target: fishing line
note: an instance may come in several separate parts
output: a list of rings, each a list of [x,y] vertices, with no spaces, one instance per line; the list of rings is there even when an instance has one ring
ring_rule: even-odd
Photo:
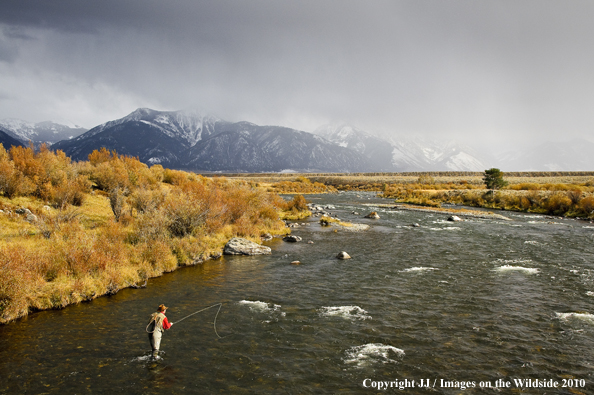
[[[216,326],[216,320],[220,311],[222,307],[222,303],[218,303],[197,311],[186,316],[175,322],[172,322],[172,325],[180,322],[184,320],[189,317],[214,307],[219,306],[213,322],[213,326],[216,336],[220,339],[224,338],[220,336],[217,331]]]

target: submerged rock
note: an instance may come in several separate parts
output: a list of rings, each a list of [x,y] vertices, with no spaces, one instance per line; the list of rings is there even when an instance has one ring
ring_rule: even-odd
[[[349,259],[351,259],[351,257],[347,252],[343,251],[339,253],[338,253],[336,257],[338,259],[344,260]]]
[[[226,255],[252,255],[271,254],[271,248],[264,246],[258,244],[243,238],[233,237],[225,246],[223,252]]]
[[[302,238],[298,236],[288,235],[283,238],[283,241],[290,242],[297,242],[302,241]]]

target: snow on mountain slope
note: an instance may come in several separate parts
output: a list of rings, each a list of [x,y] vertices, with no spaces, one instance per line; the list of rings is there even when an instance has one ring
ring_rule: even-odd
[[[220,132],[207,139],[201,141],[187,151],[189,160],[186,166],[188,169],[260,172],[264,171],[278,172],[287,170],[336,172],[369,171],[373,168],[366,157],[352,150],[340,146],[313,134],[284,127],[272,126],[260,126],[245,121],[232,124],[227,124],[220,128]]]
[[[190,146],[194,145],[203,138],[207,137],[214,133],[215,128],[215,124],[221,120],[213,116],[207,115],[203,115],[195,111],[158,111],[146,108],[139,108],[126,116],[116,120],[107,122],[92,129],[83,137],[86,138],[94,136],[116,126],[131,122],[142,122],[152,126],[160,130],[166,135],[171,138],[183,140]]]
[[[422,138],[408,137],[394,138],[390,140],[393,147],[392,164],[401,171],[483,171],[488,168],[489,164],[493,162],[489,156],[478,152],[474,149],[455,140],[431,140]]]
[[[35,123],[25,121],[17,119],[8,118],[0,121],[0,125],[13,137],[27,144],[31,140],[34,144],[45,143],[52,144],[58,141],[71,138],[80,135],[88,130],[78,126],[69,126],[50,121]]]
[[[367,157],[372,164],[375,171],[394,171],[395,169],[391,164],[392,151],[391,144],[387,141],[372,134],[345,123],[333,123],[320,126],[313,133],[320,136],[342,147],[351,149]]]

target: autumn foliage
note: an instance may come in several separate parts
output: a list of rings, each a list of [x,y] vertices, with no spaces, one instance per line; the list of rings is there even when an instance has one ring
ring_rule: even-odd
[[[2,226],[0,233],[0,323],[11,321],[33,310],[60,307],[112,293],[129,286],[142,285],[148,278],[219,255],[223,245],[232,237],[239,236],[258,241],[262,234],[286,234],[285,225],[279,218],[283,210],[307,210],[303,197],[292,203],[243,181],[204,177],[196,174],[166,169],[159,165],[149,167],[136,159],[103,149],[89,154],[89,161],[73,163],[62,151],[53,152],[44,146],[37,151],[30,147],[14,147],[7,151],[0,145],[0,219]],[[35,219],[29,220],[18,212],[19,207],[29,209]]]

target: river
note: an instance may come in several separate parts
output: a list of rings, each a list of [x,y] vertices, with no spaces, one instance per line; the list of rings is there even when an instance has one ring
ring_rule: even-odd
[[[320,227],[315,217],[291,232],[304,240],[292,244],[275,239],[267,244],[274,250],[270,256],[226,257],[187,268],[150,280],[147,289],[126,289],[117,294],[60,310],[37,312],[26,318],[0,328],[0,394],[133,394],[230,393],[239,394],[378,393],[380,382],[405,388],[386,391],[411,394],[447,394],[472,393],[512,393],[529,380],[529,393],[594,394],[594,223],[517,213],[504,213],[511,221],[479,219],[448,223],[446,214],[392,210],[363,205],[390,202],[370,194],[350,192],[333,195],[311,195],[308,201],[333,206],[340,219],[372,225],[369,230],[357,233]],[[161,302],[169,307],[167,315],[172,322],[210,305],[222,302],[222,309],[212,308],[175,324],[162,338],[162,360],[152,361],[145,327],[149,316]],[[334,258],[339,251],[347,251],[353,258],[345,261]],[[377,211],[381,218],[374,220],[361,218],[370,211]]]

